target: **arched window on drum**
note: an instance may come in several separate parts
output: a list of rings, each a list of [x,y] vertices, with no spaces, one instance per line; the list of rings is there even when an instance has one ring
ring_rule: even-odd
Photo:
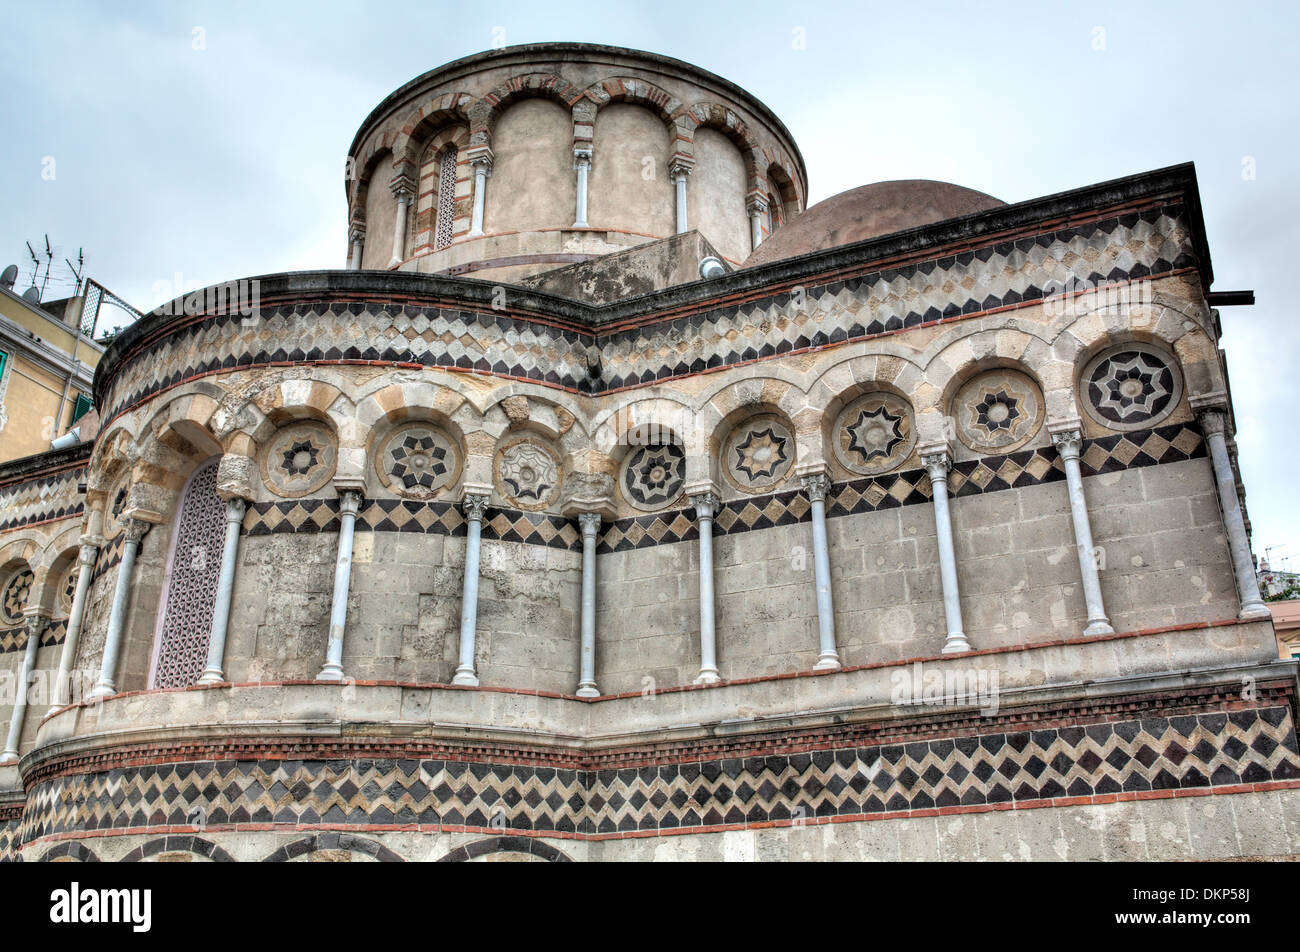
[[[171,549],[163,589],[150,685],[154,688],[182,687],[195,684],[206,665],[218,581],[223,557],[226,505],[216,492],[218,456],[198,466],[185,488],[177,509]]]
[[[455,145],[449,145],[441,155],[439,162],[435,222],[433,241],[434,250],[439,250],[451,245],[453,234],[453,224],[455,213],[455,197],[458,151]]]

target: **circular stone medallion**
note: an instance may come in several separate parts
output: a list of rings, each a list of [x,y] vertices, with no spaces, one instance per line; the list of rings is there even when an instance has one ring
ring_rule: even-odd
[[[504,444],[496,455],[496,476],[497,490],[514,505],[527,510],[542,510],[555,501],[560,489],[560,464],[555,454],[540,441],[524,437]]]
[[[623,494],[629,503],[639,509],[646,511],[656,510],[676,499],[682,491],[685,477],[685,456],[683,448],[675,444],[653,444],[632,449],[624,466],[622,481]]]
[[[64,615],[70,615],[80,569],[80,563],[75,560],[65,575],[63,584],[58,593],[57,600],[59,612]]]
[[[1037,385],[1026,375],[1018,371],[998,368],[980,374],[965,384],[957,393],[952,410],[958,436],[970,449],[983,453],[1006,453],[1019,448],[1034,438],[1041,428],[1045,414],[1044,401]]]
[[[1083,402],[1086,410],[1096,421],[1112,429],[1124,431],[1148,427],[1167,417],[1177,405],[1181,394],[1181,383],[1172,359],[1154,347],[1133,343],[1106,351],[1093,360],[1085,369],[1082,380]]]
[[[794,437],[782,418],[771,414],[763,414],[746,419],[733,429],[725,441],[723,451],[723,473],[732,485],[744,492],[762,492],[778,485],[788,476],[795,462],[796,449]]]
[[[34,579],[34,573],[29,569],[23,568],[11,575],[5,585],[0,601],[0,623],[11,627],[23,624],[24,618],[22,613],[27,601]]]
[[[324,424],[312,420],[287,425],[273,435],[262,458],[261,468],[264,481],[270,491],[280,496],[291,498],[301,497],[325,487],[334,474],[337,461],[337,452],[332,433]]]
[[[849,471],[864,475],[873,475],[889,471],[902,464],[911,453],[916,441],[910,405],[901,398],[887,392],[873,392],[853,400],[837,415],[832,432],[832,447],[838,461]]]
[[[456,483],[460,476],[461,456],[457,444],[441,429],[430,423],[411,423],[395,429],[382,441],[375,459],[376,470],[382,483],[395,494],[411,499],[429,499],[438,495],[443,489]]]

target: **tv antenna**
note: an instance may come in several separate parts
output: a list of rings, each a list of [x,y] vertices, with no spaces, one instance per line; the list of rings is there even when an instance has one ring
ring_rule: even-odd
[[[47,263],[45,277],[42,283],[41,294],[41,299],[43,300],[46,288],[49,279],[52,263],[53,253],[50,244],[47,232],[44,236],[45,242]]]
[[[34,270],[32,278],[32,286],[22,296],[29,301],[35,300],[39,302],[40,291],[37,291],[34,300],[29,293],[31,291],[36,290],[36,283],[40,270],[40,260],[29,241],[25,244],[34,263]]]
[[[78,262],[76,267],[65,257],[65,262],[73,274],[75,279],[74,298],[79,296],[82,282],[82,272],[84,269],[84,252],[82,248],[78,249]]]

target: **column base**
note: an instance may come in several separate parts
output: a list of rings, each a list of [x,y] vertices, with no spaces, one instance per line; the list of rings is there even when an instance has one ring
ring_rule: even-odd
[[[600,693],[594,682],[582,682],[576,691],[576,696],[583,697],[599,697]]]
[[[402,259],[394,258],[388,263],[387,268],[391,269],[398,266],[402,263]]]
[[[702,668],[699,674],[693,683],[696,684],[709,684],[718,683],[722,680],[716,668]]]
[[[19,760],[19,756],[16,751],[6,750],[0,753],[0,765],[5,765],[15,763]]]
[[[115,685],[101,681],[95,687],[87,696],[87,700],[96,700],[108,697],[114,695],[116,691]]]
[[[327,663],[318,674],[316,680],[323,681],[335,682],[344,680],[344,672],[340,664]]]
[[[226,679],[222,670],[209,668],[203,671],[196,684],[204,686],[226,683]]]
[[[837,652],[827,652],[821,654],[813,669],[815,671],[824,671],[839,670],[843,667]]]
[[[1244,620],[1266,619],[1271,618],[1271,612],[1264,603],[1260,602],[1251,604],[1243,605],[1239,614],[1239,619]]]
[[[1115,630],[1108,620],[1103,618],[1103,619],[1089,621],[1082,634],[1088,636],[1111,634],[1115,633]]]
[[[589,223],[585,221],[575,221],[571,226],[571,228],[590,228]]]
[[[944,654],[968,652],[973,650],[964,633],[959,632],[949,634],[942,650]]]
[[[475,687],[479,686],[479,681],[475,673],[472,669],[458,669],[455,674],[451,682],[454,685]]]

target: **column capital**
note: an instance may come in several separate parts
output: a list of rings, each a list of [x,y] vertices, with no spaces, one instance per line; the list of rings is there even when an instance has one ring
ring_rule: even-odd
[[[1065,420],[1055,423],[1048,423],[1048,429],[1053,443],[1062,459],[1077,459],[1081,453],[1083,438],[1082,428],[1078,417],[1070,420]]]
[[[950,444],[946,441],[934,441],[919,445],[917,449],[918,454],[932,481],[941,480],[946,480],[948,471],[952,465],[951,451]]]
[[[105,541],[102,536],[95,535],[87,533],[80,536],[78,541],[83,552],[87,549],[97,550],[103,546]]]
[[[573,152],[574,170],[584,166],[589,168],[591,164],[593,156],[593,148],[588,144],[574,146]]]
[[[584,538],[589,537],[593,537],[598,534],[602,520],[602,514],[597,511],[584,511],[577,514],[577,518]]]
[[[719,498],[716,493],[705,491],[691,494],[688,498],[691,507],[695,509],[698,517],[702,519],[712,519],[716,512],[719,505]]]
[[[478,484],[466,484],[462,490],[461,504],[466,520],[473,522],[481,522],[491,497],[492,487]]]
[[[393,177],[389,184],[390,190],[395,198],[398,202],[409,201],[413,197],[415,190],[415,184],[411,177],[407,175],[399,173]]]
[[[355,516],[358,513],[364,496],[360,490],[352,488],[339,489],[340,509],[340,515],[346,514]]]
[[[694,159],[678,155],[676,155],[669,159],[668,170],[671,179],[675,181],[680,178],[684,178],[692,173],[695,164]]]
[[[227,523],[242,523],[246,510],[247,504],[245,500],[241,497],[236,496],[225,500],[226,504],[226,519]]]
[[[801,485],[809,500],[815,502],[824,502],[831,485],[831,480],[825,472],[813,473],[800,476]]]
[[[1228,428],[1228,413],[1226,407],[1212,405],[1199,408],[1195,410],[1201,428],[1205,436],[1216,435],[1223,435],[1226,439]]]
[[[482,170],[485,174],[490,176],[493,167],[494,157],[492,150],[485,145],[477,148],[473,148],[468,151],[467,160],[475,172]]]
[[[148,520],[136,517],[126,517],[121,521],[124,527],[125,537],[128,542],[140,543],[153,524]]]
[[[765,199],[757,196],[753,196],[748,199],[746,203],[746,210],[750,216],[757,215],[761,215],[767,212],[768,208],[768,204]]]
[[[363,222],[363,225],[351,227],[349,238],[351,243],[364,242],[366,235],[366,229]]]

